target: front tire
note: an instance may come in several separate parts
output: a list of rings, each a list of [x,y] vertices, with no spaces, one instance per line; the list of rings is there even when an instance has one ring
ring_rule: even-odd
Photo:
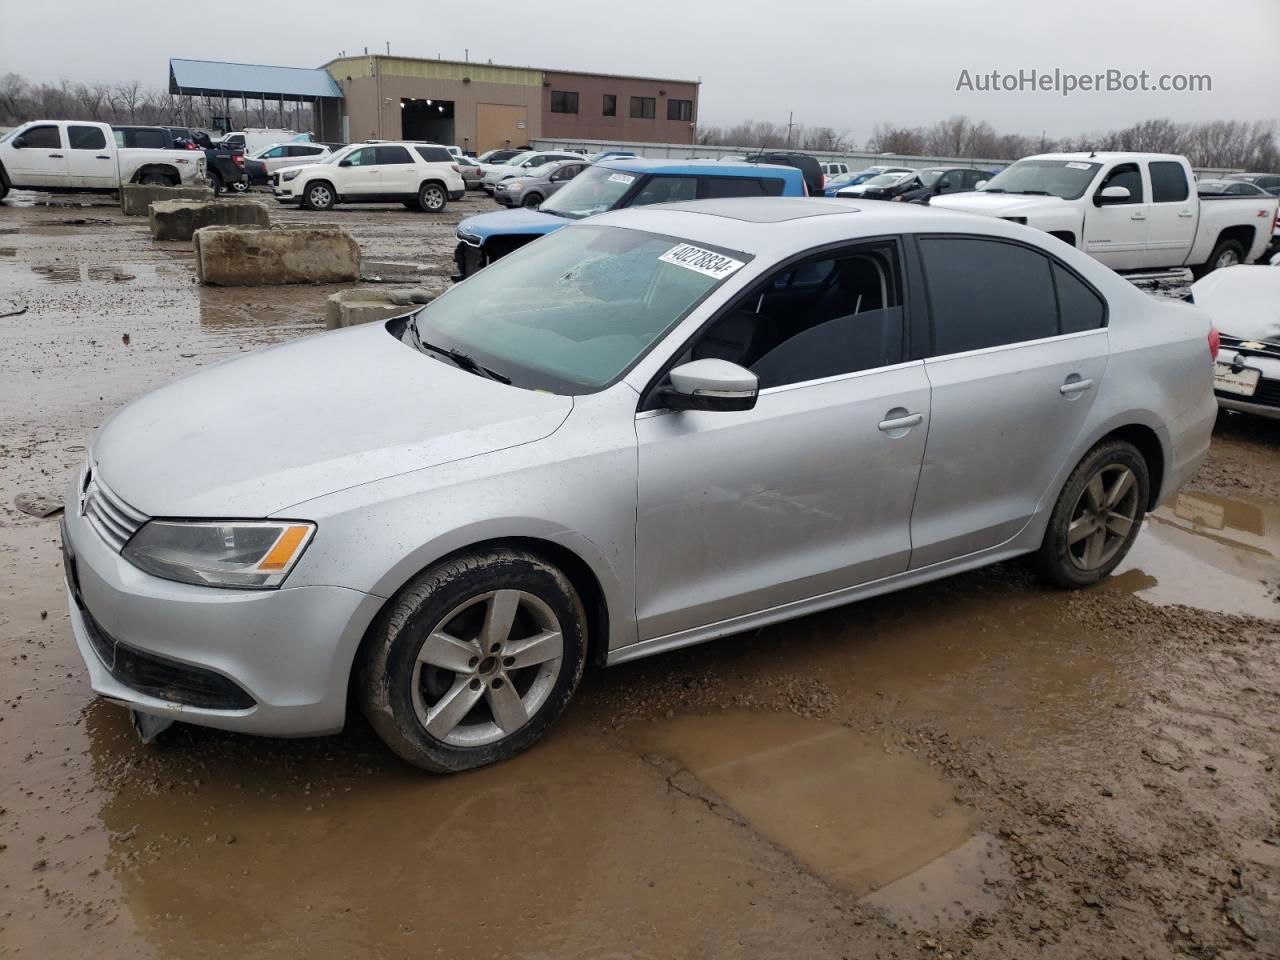
[[[538,208],[543,201],[542,195],[532,193],[525,196],[522,200],[522,206],[529,208]]]
[[[537,555],[517,549],[492,549],[460,556],[426,571],[399,596],[377,623],[359,669],[356,686],[362,709],[379,736],[404,760],[427,771],[442,773],[470,769],[514,757],[537,741],[564,709],[580,682],[586,658],[587,621],[579,596],[563,573]]]
[[[417,204],[420,211],[430,213],[439,213],[444,211],[448,202],[448,197],[443,187],[436,183],[426,183],[421,186],[417,198]]]
[[[304,206],[308,209],[316,211],[324,211],[332,209],[337,200],[332,187],[327,181],[317,181],[307,185],[303,198]]]
[[[1056,503],[1039,551],[1032,555],[1032,565],[1041,578],[1053,586],[1070,589],[1092,585],[1106,578],[1126,556],[1139,531],[1150,495],[1149,471],[1142,455],[1133,445],[1120,439],[1101,443],[1088,452],[1069,477]]]

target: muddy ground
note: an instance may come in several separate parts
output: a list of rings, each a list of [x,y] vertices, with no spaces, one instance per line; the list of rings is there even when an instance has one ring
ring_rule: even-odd
[[[54,519],[37,520],[13,508],[19,492],[59,494],[99,422],[123,401],[186,370],[268,343],[317,332],[327,287],[217,291],[194,283],[189,244],[159,245],[107,202],[27,199],[0,204],[0,311],[26,309],[0,321],[0,957],[390,957],[647,958],[720,957],[1235,958],[1280,956],[1280,560],[1280,427],[1235,416],[1220,421],[1210,462],[1175,500],[1151,516],[1129,560],[1109,583],[1075,594],[1046,591],[1010,564],[635,664],[589,672],[578,698],[544,742],[514,762],[453,778],[424,777],[391,757],[359,719],[337,738],[276,742],[178,726],[150,748],[139,744],[123,711],[94,700],[70,635]],[[389,206],[329,212],[359,239],[369,275],[446,284],[454,222],[492,203],[473,197],[436,218]]]

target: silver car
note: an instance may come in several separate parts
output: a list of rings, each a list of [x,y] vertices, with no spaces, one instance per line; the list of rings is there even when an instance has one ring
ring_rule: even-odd
[[[753,198],[680,203],[610,212],[549,233],[400,319],[317,335],[200,370],[128,404],[103,424],[67,494],[64,539],[72,627],[95,691],[160,726],[169,719],[265,735],[325,734],[341,728],[354,701],[393,751],[427,771],[458,771],[509,757],[536,741],[570,702],[588,659],[611,665],[740,632],[1026,554],[1049,583],[1078,588],[1106,578],[1131,548],[1145,512],[1176,490],[1205,457],[1215,416],[1211,322],[1194,305],[1151,299],[1091,258],[1025,226],[923,207],[799,198]]]
[[[534,175],[513,178],[497,183],[494,190],[494,199],[505,206],[512,207],[522,206],[536,208],[547,198],[589,166],[585,160],[564,160],[546,164],[539,168]]]
[[[467,190],[481,189],[483,170],[479,162],[474,158],[464,155],[454,157]]]

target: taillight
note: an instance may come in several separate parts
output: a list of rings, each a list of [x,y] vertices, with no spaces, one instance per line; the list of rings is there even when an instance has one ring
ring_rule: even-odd
[[[244,156],[241,154],[233,154],[231,158],[234,165],[239,167],[243,167],[245,163]]]
[[[190,150],[194,150],[198,149],[197,145],[191,141],[186,144],[186,149]]]
[[[1215,327],[1211,327],[1208,337],[1208,341],[1209,351],[1212,359],[1216,361],[1219,353],[1221,340],[1219,331]]]

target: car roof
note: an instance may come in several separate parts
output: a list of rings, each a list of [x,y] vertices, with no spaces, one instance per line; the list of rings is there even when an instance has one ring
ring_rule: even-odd
[[[584,222],[591,225],[620,227],[667,235],[695,244],[700,243],[751,254],[783,257],[824,244],[908,233],[968,233],[1016,239],[1042,245],[1047,234],[1004,220],[913,204],[893,204],[829,198],[763,197],[695,201],[625,208],[597,215]]]
[[[803,173],[797,168],[779,165],[711,160],[676,160],[637,158],[610,158],[597,162],[595,166],[631,173],[651,173],[726,176],[765,176],[778,179],[803,179]]]
[[[1093,161],[1110,161],[1117,160],[1126,161],[1153,160],[1183,161],[1183,157],[1177,154],[1159,153],[1112,151],[1106,152],[1102,151],[1084,152],[1073,152],[1045,153],[1022,158],[1029,160]]]

